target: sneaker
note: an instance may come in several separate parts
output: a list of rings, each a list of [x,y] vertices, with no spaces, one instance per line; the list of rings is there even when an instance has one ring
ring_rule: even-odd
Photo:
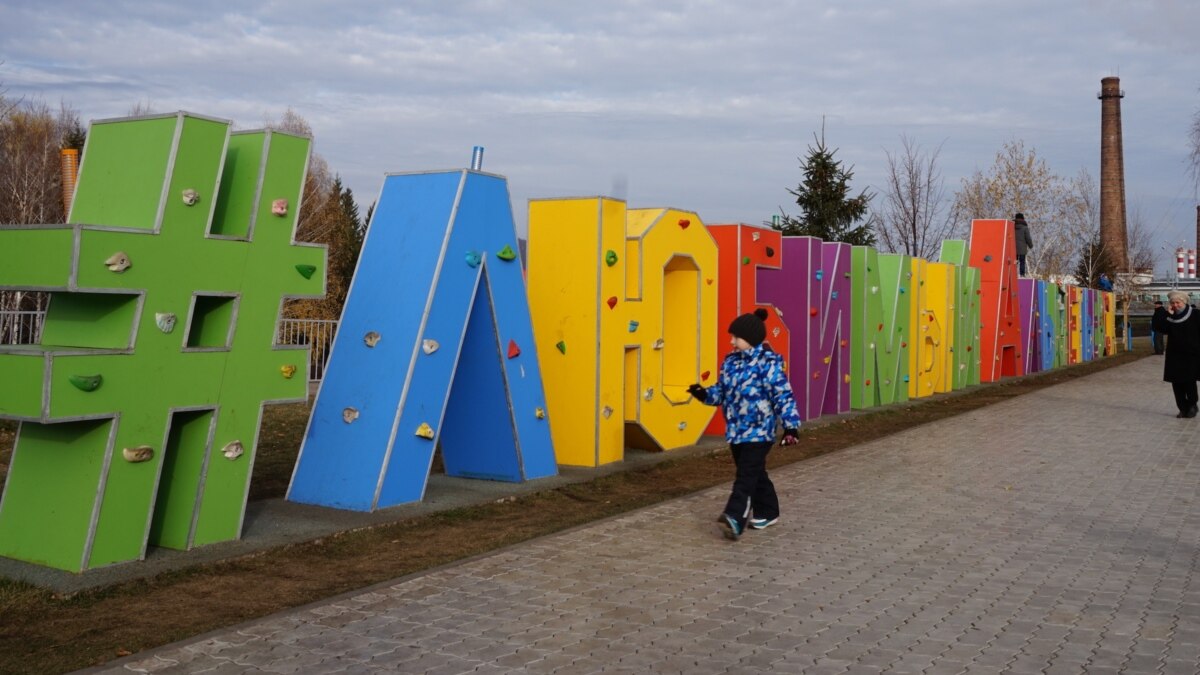
[[[729,539],[736,541],[741,535],[743,531],[743,526],[738,523],[737,520],[730,516],[722,514],[718,520],[722,527],[724,536]]]
[[[754,518],[749,521],[749,526],[754,529],[761,530],[771,526],[778,522],[778,517],[768,519],[766,518]]]

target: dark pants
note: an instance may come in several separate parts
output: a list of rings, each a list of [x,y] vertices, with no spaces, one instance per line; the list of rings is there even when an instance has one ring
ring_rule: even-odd
[[[773,484],[769,478],[766,467],[766,458],[774,442],[753,442],[731,445],[731,451],[736,467],[736,477],[724,513],[735,519],[744,527],[751,514],[757,518],[773,519],[779,517],[779,502]]]
[[[1193,406],[1197,405],[1198,399],[1198,392],[1196,380],[1188,380],[1181,382],[1175,381],[1171,382],[1178,409],[1182,413],[1187,413]]]
[[[1152,331],[1152,342],[1154,354],[1159,355],[1164,354],[1164,344],[1163,333],[1156,331]]]
[[[1017,258],[1019,270],[1019,276],[1024,277],[1026,274],[1026,255],[1018,254]]]

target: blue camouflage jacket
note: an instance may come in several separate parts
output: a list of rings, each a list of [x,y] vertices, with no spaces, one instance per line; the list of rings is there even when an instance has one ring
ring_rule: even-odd
[[[745,351],[733,351],[724,360],[716,384],[705,389],[707,404],[721,407],[726,421],[726,437],[729,444],[768,441],[774,442],[777,425],[781,420],[784,429],[799,429],[801,421],[791,387],[784,371],[783,358],[764,344]]]

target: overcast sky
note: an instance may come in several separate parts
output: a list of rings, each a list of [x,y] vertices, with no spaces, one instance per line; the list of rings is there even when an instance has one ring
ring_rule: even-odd
[[[518,226],[522,233],[529,198],[606,195],[626,199],[631,207],[671,206],[696,211],[705,222],[764,222],[774,213],[798,211],[788,190],[800,181],[799,161],[824,121],[827,142],[855,172],[854,189],[879,187],[886,167],[885,150],[898,151],[902,133],[928,150],[942,144],[940,165],[950,196],[966,175],[989,168],[1003,143],[1020,139],[1065,178],[1084,168],[1099,177],[1100,79],[1113,74],[1121,78],[1127,200],[1130,211],[1139,210],[1161,248],[1195,247],[1196,190],[1186,171],[1188,123],[1200,107],[1200,3],[1193,0],[885,0],[601,1],[474,0],[213,2],[3,0],[0,11],[0,82],[9,95],[71,105],[85,120],[125,116],[138,102],[160,112],[183,110],[229,119],[240,128],[254,128],[292,108],[313,126],[314,148],[353,191],[363,210],[378,197],[384,173],[467,167],[473,145],[485,146],[483,169],[507,176]],[[1157,267],[1164,271],[1173,257],[1164,251]]]

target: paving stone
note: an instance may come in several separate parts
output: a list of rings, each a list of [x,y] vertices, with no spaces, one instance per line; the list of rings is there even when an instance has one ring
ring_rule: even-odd
[[[730,544],[708,522],[727,496],[726,485],[295,612],[283,613],[196,641],[166,646],[113,664],[112,672],[197,672],[272,669],[276,672],[588,673],[597,672],[977,673],[1018,672],[1200,672],[1200,587],[1192,545],[1200,536],[1200,424],[1174,419],[1158,361],[1143,360],[771,472],[787,514],[781,525]]]

